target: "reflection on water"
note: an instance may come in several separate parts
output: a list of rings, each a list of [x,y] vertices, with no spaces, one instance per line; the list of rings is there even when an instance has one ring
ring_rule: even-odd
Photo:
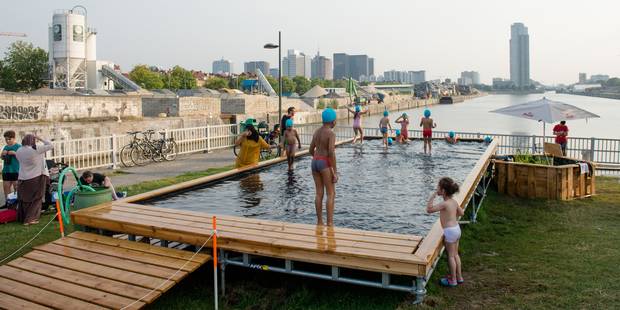
[[[478,98],[452,105],[437,105],[430,107],[437,125],[437,130],[446,131],[450,130],[468,132],[497,133],[521,135],[542,135],[542,124],[535,121],[497,114],[488,111],[540,99],[544,96],[550,99],[571,104],[599,115],[602,118],[596,119],[569,121],[568,125],[572,136],[584,137],[619,138],[618,132],[620,127],[620,100],[552,93],[519,95],[491,95]],[[394,121],[399,113],[407,112],[411,119],[410,129],[419,129],[418,124],[424,108],[410,110],[392,111],[390,120]],[[374,115],[364,119],[364,126],[371,128],[376,127],[381,116]],[[547,135],[552,135],[552,126],[546,125]],[[339,125],[352,126],[352,121],[347,125],[347,121],[343,120]]]
[[[336,188],[336,196],[334,220],[336,226],[401,233],[425,234],[437,218],[437,214],[427,215],[425,209],[426,200],[435,187],[439,178],[449,176],[460,182],[464,180],[485,148],[483,144],[462,142],[456,145],[449,145],[442,141],[434,142],[433,155],[424,155],[421,141],[414,141],[408,145],[393,145],[385,152],[380,140],[371,140],[361,145],[345,145],[337,148],[337,161],[340,178]],[[150,203],[157,206],[248,217],[312,224],[316,223],[314,200],[315,190],[310,168],[310,157],[303,157],[296,162],[296,169],[288,174],[286,163],[278,164],[256,173],[236,179],[213,184],[208,187],[183,193]],[[335,246],[322,239],[329,234],[330,230],[321,230],[317,235],[317,243],[328,249]]]

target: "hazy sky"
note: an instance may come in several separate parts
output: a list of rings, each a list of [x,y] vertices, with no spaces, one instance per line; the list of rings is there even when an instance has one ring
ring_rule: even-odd
[[[88,23],[98,29],[97,55],[99,59],[110,60],[121,65],[124,71],[130,70],[133,65],[141,63],[166,67],[178,64],[186,68],[210,71],[212,61],[221,57],[232,60],[236,72],[243,70],[243,61],[268,60],[275,67],[278,53],[261,48],[265,42],[277,41],[277,30],[283,30],[283,45],[284,49],[295,48],[313,56],[318,50],[331,58],[334,52],[367,54],[375,58],[375,72],[381,73],[386,70],[426,70],[428,79],[451,77],[455,78],[464,70],[479,70],[483,82],[490,83],[492,77],[509,77],[509,38],[511,22],[524,22],[529,29],[530,36],[531,78],[546,83],[571,83],[577,80],[579,72],[620,76],[620,0],[563,1],[549,0],[474,0],[470,1],[456,0],[435,1],[401,0],[366,1],[340,0],[289,1],[280,0],[172,1],[107,0],[103,1],[55,1],[0,0],[0,32],[26,32],[30,42],[47,49],[48,45],[47,29],[55,9],[68,9],[79,4],[88,8]],[[17,38],[0,37],[0,53],[4,54],[8,45]]]

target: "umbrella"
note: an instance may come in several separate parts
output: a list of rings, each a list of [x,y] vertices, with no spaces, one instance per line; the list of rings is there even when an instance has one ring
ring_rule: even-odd
[[[553,123],[564,120],[572,120],[594,118],[599,118],[599,116],[595,114],[579,108],[575,106],[561,102],[553,101],[543,97],[542,99],[521,104],[507,107],[491,111],[489,112],[524,118],[543,122],[543,138],[545,135],[545,127],[546,123]]]

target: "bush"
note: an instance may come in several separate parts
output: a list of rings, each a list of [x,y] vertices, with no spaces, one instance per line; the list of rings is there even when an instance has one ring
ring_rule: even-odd
[[[325,100],[323,99],[319,99],[317,106],[317,109],[325,109],[326,105]]]
[[[338,101],[335,99],[331,99],[330,103],[330,107],[333,109],[337,109],[338,107]]]

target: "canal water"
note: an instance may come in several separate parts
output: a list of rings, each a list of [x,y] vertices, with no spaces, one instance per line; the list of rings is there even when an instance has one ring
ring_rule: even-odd
[[[538,122],[489,112],[496,109],[540,99],[544,96],[549,99],[571,104],[599,115],[601,118],[582,120],[568,121],[571,136],[577,137],[620,138],[620,100],[581,96],[549,92],[544,94],[518,95],[490,95],[451,105],[437,105],[431,106],[432,116],[437,124],[437,130],[444,131],[478,132],[487,133],[529,135],[542,135],[542,123]],[[391,111],[392,126],[396,126],[394,120],[403,112],[407,112],[410,118],[410,129],[419,129],[419,120],[422,116],[423,108],[404,111]],[[381,116],[373,115],[364,119],[364,126],[368,128],[377,127]],[[552,135],[553,124],[547,124],[547,135]],[[346,120],[339,124],[347,124]],[[350,120],[348,127],[352,124]]]
[[[486,148],[484,143],[463,142],[456,145],[435,142],[432,156],[423,155],[421,141],[413,141],[408,145],[393,145],[385,152],[379,140],[369,140],[362,145],[344,145],[337,148],[337,160],[340,179],[336,186],[335,226],[409,234],[425,235],[439,216],[426,214],[426,202],[441,177],[449,176],[461,184]],[[316,223],[314,203],[314,184],[310,169],[310,157],[306,156],[297,160],[295,172],[287,173],[287,163],[272,166],[258,172],[206,186],[202,188],[162,198],[156,201],[146,201],[145,204],[161,207],[205,212],[213,214],[230,215],[281,221],[312,224]]]

